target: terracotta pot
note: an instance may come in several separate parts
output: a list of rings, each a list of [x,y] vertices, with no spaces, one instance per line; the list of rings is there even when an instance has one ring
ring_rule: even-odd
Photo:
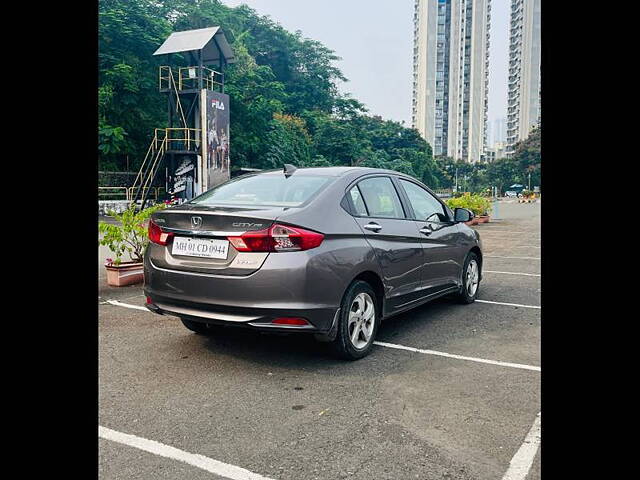
[[[143,263],[135,262],[124,262],[119,265],[105,266],[107,273],[107,283],[108,285],[117,287],[130,285],[140,283],[142,283],[144,279],[143,272]]]
[[[478,223],[485,223],[489,222],[490,218],[489,215],[483,215],[478,217]]]

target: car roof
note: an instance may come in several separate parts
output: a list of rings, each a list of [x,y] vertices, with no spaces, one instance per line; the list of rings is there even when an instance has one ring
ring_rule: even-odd
[[[339,177],[351,173],[359,172],[364,173],[383,173],[405,175],[400,172],[384,169],[365,167],[352,167],[332,166],[330,167],[300,167],[295,170],[294,175],[297,173],[312,176],[328,176]],[[267,170],[260,172],[256,172],[257,175],[265,175],[263,174],[273,175],[282,174],[283,170],[281,169]]]

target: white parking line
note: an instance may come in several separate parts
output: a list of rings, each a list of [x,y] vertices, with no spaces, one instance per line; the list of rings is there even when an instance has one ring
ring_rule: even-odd
[[[457,359],[471,361],[508,367],[536,371],[541,371],[541,367],[537,366],[528,365],[505,362],[498,361],[452,354],[437,351],[420,349],[411,347],[383,342],[373,341],[375,345],[391,348],[432,355],[440,356]]]
[[[542,275],[538,274],[514,272],[494,271],[488,270],[483,270],[482,273],[506,274],[511,275],[515,275],[532,276],[539,277]]]
[[[537,309],[541,309],[541,306],[527,305],[511,303],[501,302],[492,301],[476,299],[475,301],[478,302],[483,303],[500,305],[527,308]]]
[[[513,231],[501,230],[494,229],[488,230],[481,229],[480,232],[482,235],[495,233],[496,234],[519,234],[534,235],[538,235],[541,233],[537,232]]]
[[[523,443],[510,462],[509,468],[501,480],[524,480],[530,469],[539,447],[541,439],[541,413],[538,413],[534,422]]]
[[[149,312],[149,311],[146,307],[135,305],[125,303],[117,301],[118,300],[108,300],[104,303],[110,304],[115,306],[119,306],[127,308],[135,309],[144,311]]]
[[[231,480],[273,480],[269,478],[252,472],[243,468],[228,464],[197,454],[193,454],[155,441],[120,432],[101,426],[99,426],[98,434],[101,438],[136,448],[160,456],[179,461]]]
[[[536,260],[541,260],[541,258],[539,257],[530,257],[510,256],[504,256],[488,255],[484,255],[485,258],[496,258],[511,259],[515,259]]]

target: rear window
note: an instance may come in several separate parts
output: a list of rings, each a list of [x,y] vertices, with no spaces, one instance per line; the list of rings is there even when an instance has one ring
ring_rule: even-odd
[[[246,177],[241,177],[216,187],[191,201],[190,203],[209,205],[240,205],[263,206],[277,206],[296,207],[301,205],[327,185],[331,177],[294,175],[288,178],[283,175],[257,175]]]

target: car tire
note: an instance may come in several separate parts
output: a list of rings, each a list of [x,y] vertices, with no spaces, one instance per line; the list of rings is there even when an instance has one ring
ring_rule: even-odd
[[[343,296],[339,317],[336,337],[334,341],[330,344],[335,355],[345,360],[356,360],[364,357],[371,352],[380,321],[380,310],[378,298],[372,288],[367,282],[359,280],[351,284]],[[360,330],[354,336],[355,329]]]
[[[469,252],[464,263],[462,277],[462,284],[459,292],[456,296],[457,302],[464,304],[472,304],[476,299],[478,294],[481,275],[481,263],[477,254],[473,252]],[[469,283],[470,281],[475,283],[475,286],[473,283]]]
[[[210,325],[205,323],[192,321],[182,318],[180,318],[184,326],[188,329],[198,334],[203,335],[209,335],[215,332],[217,329],[215,325]]]

